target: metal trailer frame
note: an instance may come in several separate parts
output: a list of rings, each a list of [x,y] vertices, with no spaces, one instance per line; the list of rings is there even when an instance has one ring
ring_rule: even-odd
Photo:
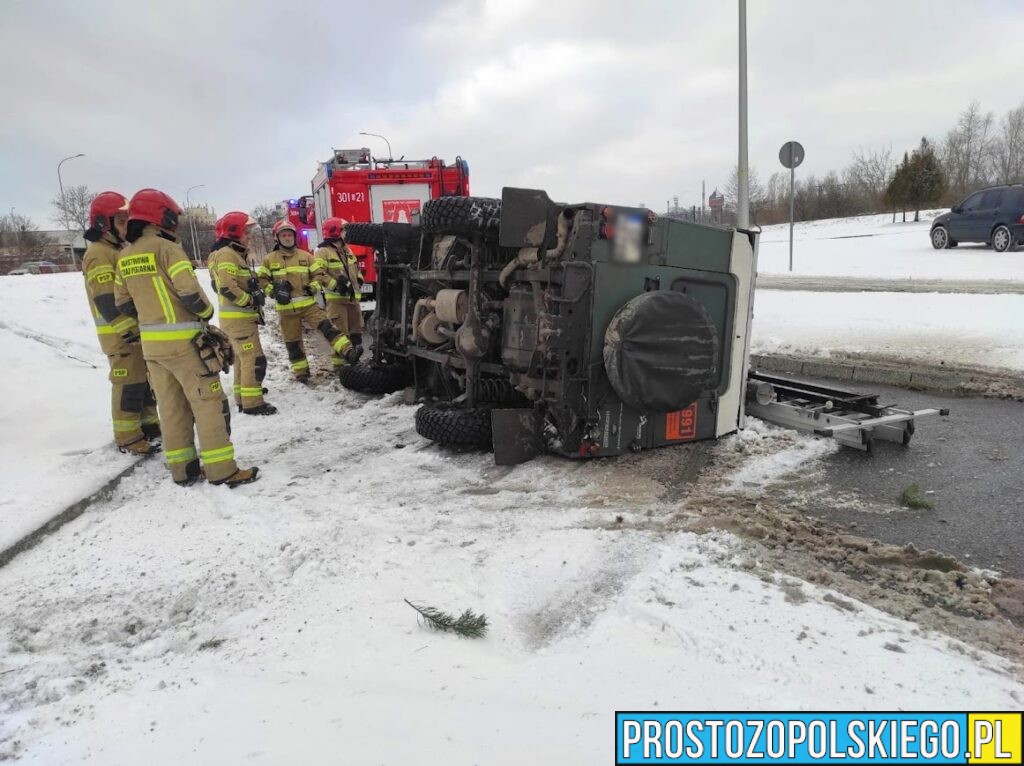
[[[814,382],[751,370],[747,375],[747,413],[773,424],[834,439],[841,444],[870,453],[875,439],[908,445],[915,431],[915,422],[918,417],[950,414],[947,408],[912,411],[878,403],[879,395],[826,386]]]

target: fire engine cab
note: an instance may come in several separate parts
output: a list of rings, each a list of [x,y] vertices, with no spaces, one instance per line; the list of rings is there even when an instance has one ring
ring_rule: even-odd
[[[284,200],[279,207],[279,218],[286,218],[296,229],[297,234],[296,239],[297,247],[312,252],[319,243],[313,199],[311,194],[306,196]]]
[[[329,217],[338,216],[351,223],[417,222],[422,202],[444,196],[469,196],[469,165],[459,156],[450,166],[436,156],[428,160],[382,159],[373,158],[368,148],[333,150],[333,157],[322,165],[312,181],[312,210],[307,206],[307,218],[316,226],[317,242],[321,241],[320,223]],[[377,277],[371,248],[350,246],[358,259],[364,279],[364,311],[372,311],[375,306],[373,300]]]

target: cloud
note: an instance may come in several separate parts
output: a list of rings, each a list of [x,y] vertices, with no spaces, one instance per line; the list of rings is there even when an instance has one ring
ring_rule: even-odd
[[[736,7],[734,2],[496,1],[345,3],[311,0],[297,7],[268,2],[93,2],[8,0],[0,10],[0,54],[6,119],[0,122],[0,202],[43,219],[56,189],[55,166],[60,157],[83,151],[87,157],[65,165],[66,182],[131,191],[152,184],[180,198],[188,185],[205,184],[194,196],[223,212],[305,193],[318,163],[335,147],[384,146],[359,131],[387,134],[399,156],[468,158],[475,193],[498,194],[503,185],[537,186],[566,201],[643,202],[658,210],[676,194],[684,204],[699,203],[700,183],[722,187],[736,161]],[[992,45],[993,31],[1021,27],[1024,5],[1013,1],[972,3],[970,13],[954,2],[864,0],[851,4],[781,0],[749,3],[751,162],[765,178],[777,169],[778,146],[795,137],[808,149],[804,174],[841,168],[858,147],[891,145],[897,153],[916,144],[921,135],[941,136],[973,98],[999,113],[1015,105],[1014,84],[1024,79],[1024,60],[1008,45]]]

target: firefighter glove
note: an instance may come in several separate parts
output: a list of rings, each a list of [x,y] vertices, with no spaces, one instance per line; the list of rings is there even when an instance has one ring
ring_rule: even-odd
[[[288,304],[291,300],[292,285],[286,281],[280,281],[275,284],[274,297],[277,303],[282,304]]]

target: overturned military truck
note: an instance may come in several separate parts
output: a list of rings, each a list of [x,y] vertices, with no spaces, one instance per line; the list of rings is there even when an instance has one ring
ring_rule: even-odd
[[[444,445],[493,447],[497,463],[518,463],[545,451],[572,457],[601,457],[725,435],[742,427],[756,233],[709,227],[661,217],[646,209],[596,204],[556,204],[542,191],[505,187],[502,198],[445,197],[425,203],[419,223],[359,227],[350,243],[375,247],[378,254],[378,303],[371,323],[372,353],[369,362],[341,371],[343,385],[373,394],[406,389],[408,400],[423,403],[415,418],[418,433]]]

